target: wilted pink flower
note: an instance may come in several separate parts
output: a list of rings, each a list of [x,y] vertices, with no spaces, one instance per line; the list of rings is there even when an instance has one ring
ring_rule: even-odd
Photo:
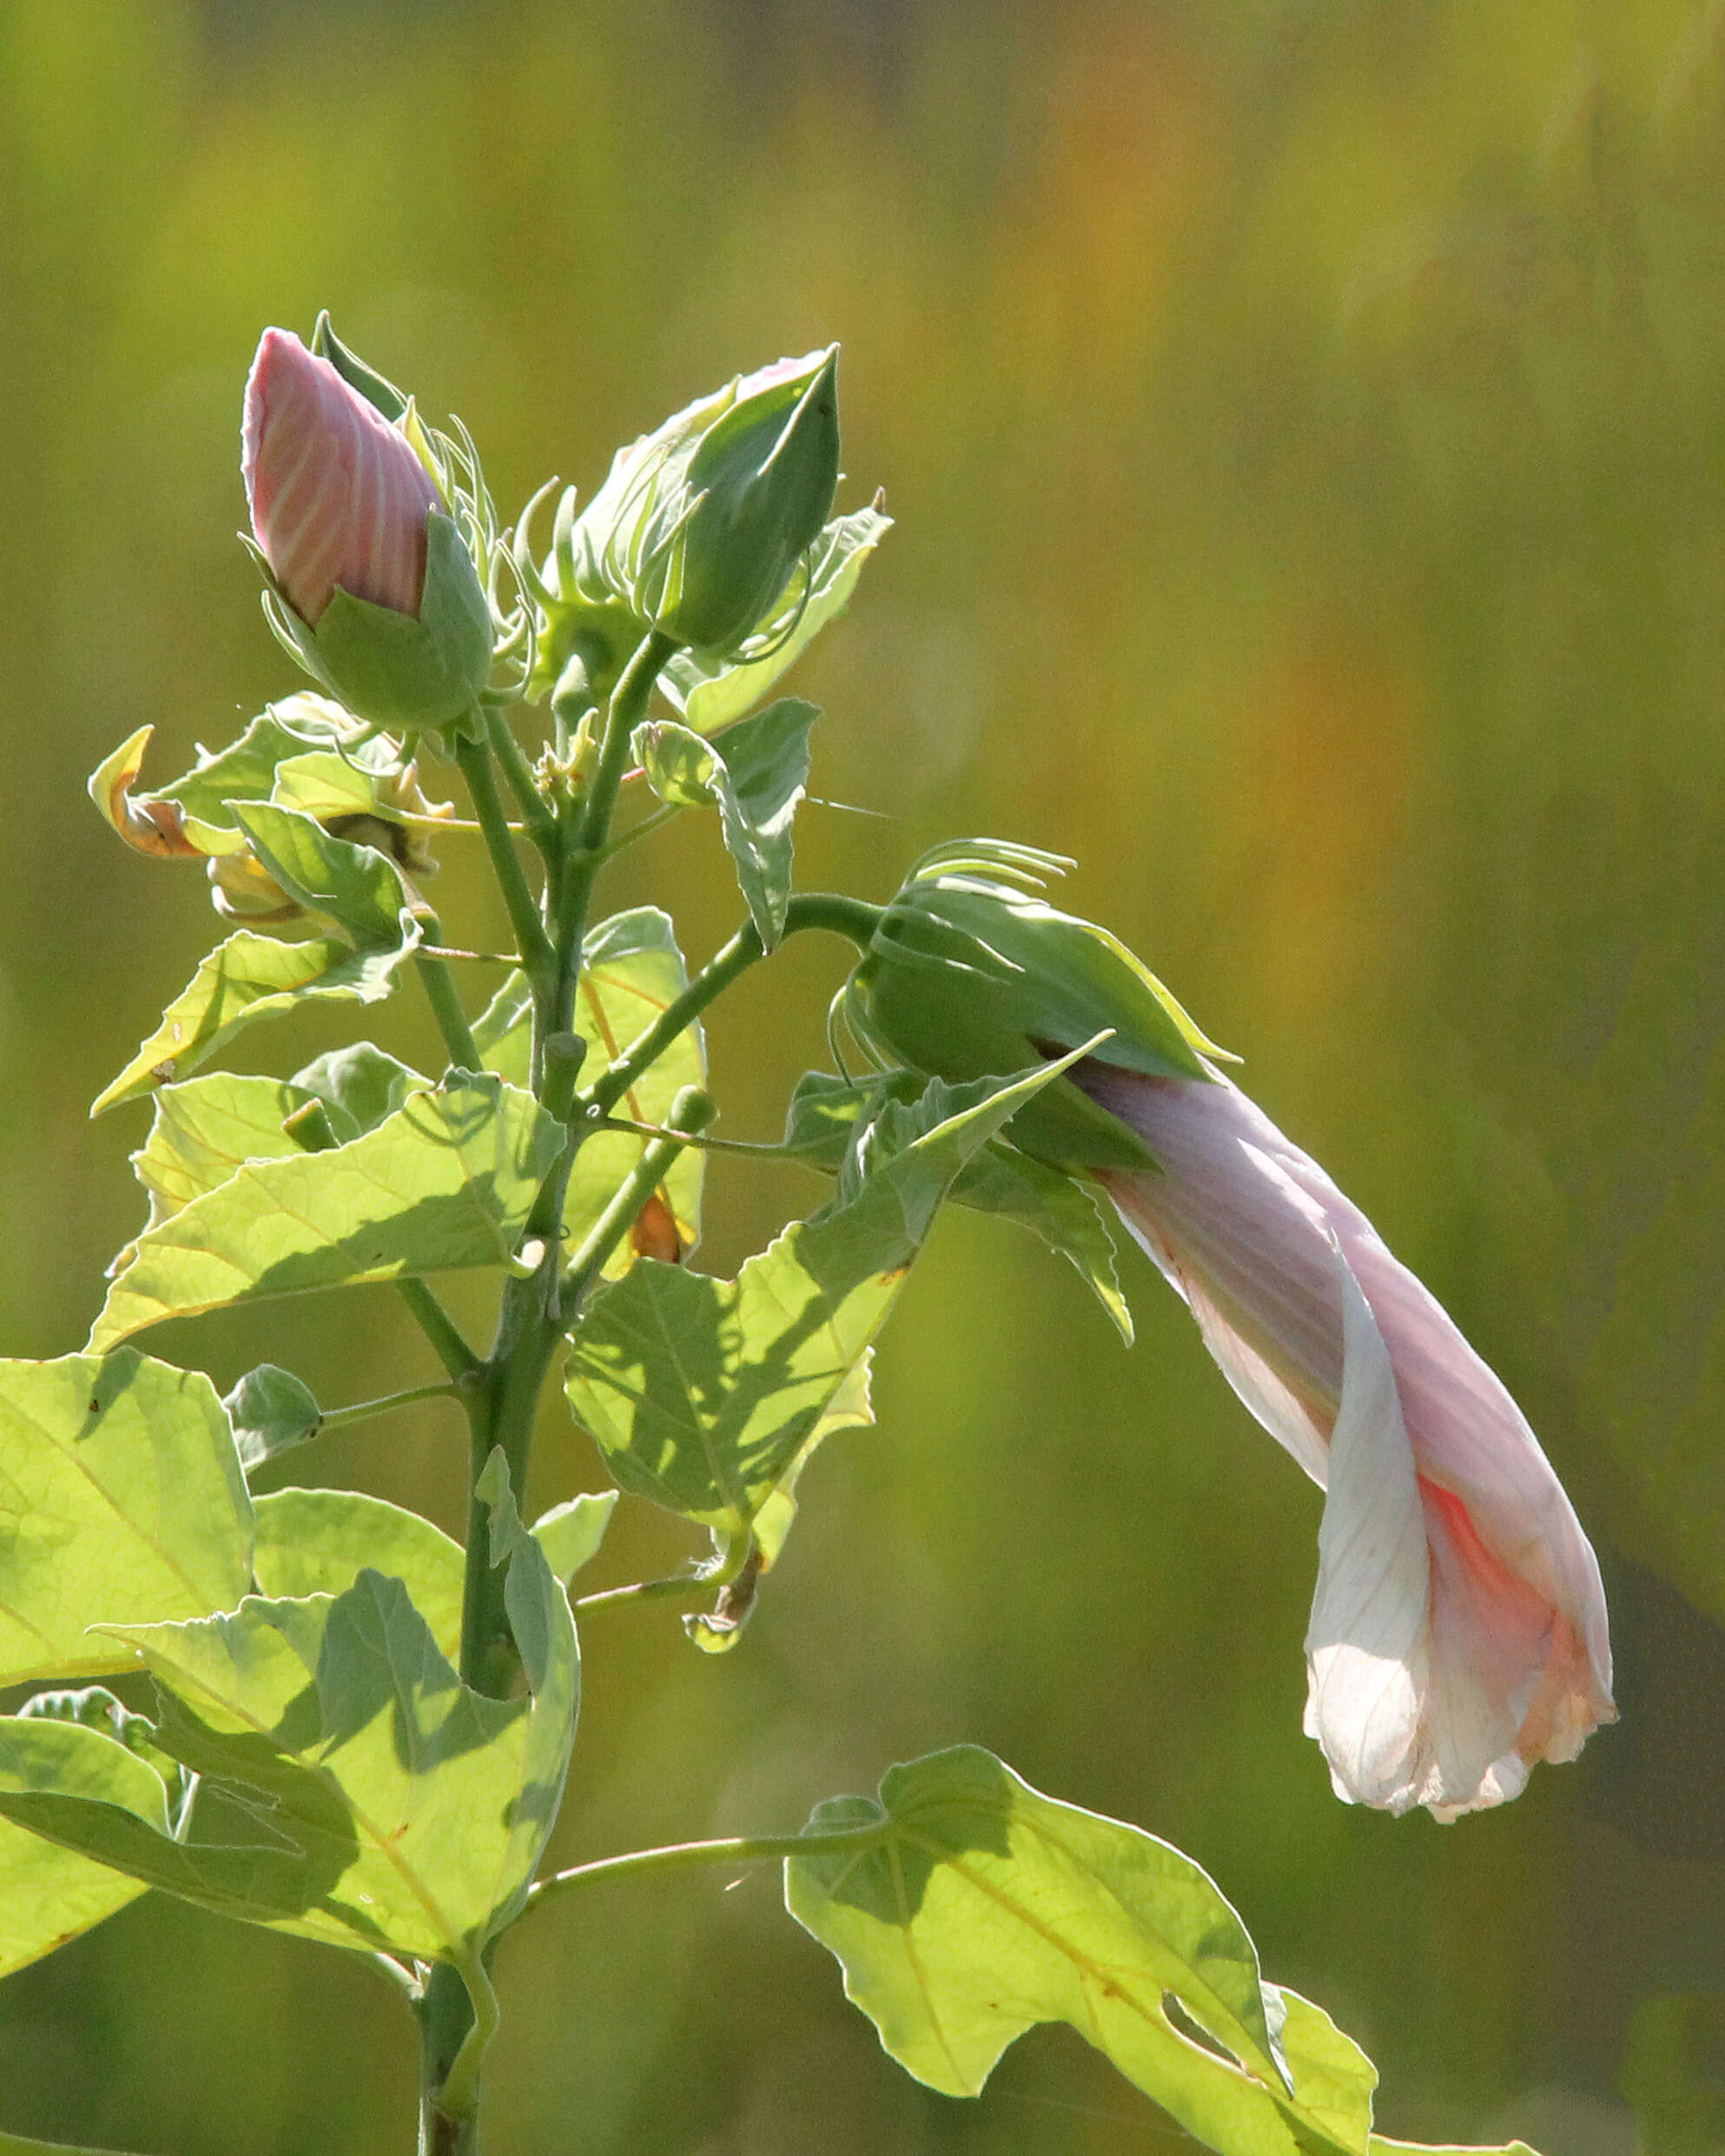
[[[1143,1137],[1162,1171],[1103,1171],[1099,1177],[1132,1233],[1191,1306],[1209,1350],[1240,1399],[1326,1492],[1310,1630],[1306,1729],[1323,1747],[1338,1796],[1398,1811],[1422,1803],[1443,1820],[1515,1796],[1535,1761],[1572,1759],[1595,1726],[1615,1718],[1606,1610],[1596,1558],[1553,1471],[1511,1397],[1421,1283],[1393,1257],[1358,1208],[1231,1082],[1152,1078],[1090,1062],[1071,1074],[1088,1094]]]
[[[294,334],[272,327],[262,336],[246,387],[242,427],[242,469],[256,540],[285,598],[307,625],[315,626],[337,586],[354,596],[417,618],[425,579],[427,515],[446,509],[438,488],[406,438]]]

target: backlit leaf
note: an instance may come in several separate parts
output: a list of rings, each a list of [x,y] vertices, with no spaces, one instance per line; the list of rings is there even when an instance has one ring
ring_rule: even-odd
[[[490,1076],[456,1074],[443,1088],[414,1095],[376,1129],[334,1150],[243,1165],[229,1180],[142,1236],[116,1278],[90,1337],[103,1348],[163,1318],[317,1289],[505,1263],[512,1256],[534,1196],[562,1142],[561,1130],[529,1095]]]
[[[251,1584],[253,1517],[226,1414],[209,1379],[126,1350],[104,1359],[77,1355],[47,1363],[0,1361],[0,1684],[105,1674],[133,1666],[129,1653],[88,1629],[96,1624],[201,1616],[234,1605]]]
[[[317,936],[290,942],[246,929],[238,930],[202,960],[189,986],[167,1008],[160,1022],[129,1063],[92,1105],[92,1115],[189,1075],[248,1024],[311,1000],[375,1002],[390,993],[395,968],[420,942],[418,923],[404,909],[388,942],[355,946],[340,937]]]
[[[790,1912],[841,1961],[848,1994],[875,2023],[886,2049],[916,2078],[951,2096],[978,2094],[1006,2047],[1040,2021],[1067,2021],[1204,2145],[1227,2156],[1366,2155],[1375,2072],[1365,2056],[1310,2002],[1261,1981],[1255,1950],[1239,1918],[1203,1871],[1175,1848],[1136,1828],[1041,1796],[984,1750],[962,1746],[889,1770],[876,1800],[843,1797],[816,1808],[809,1832],[881,1824],[881,1847],[867,1853],[788,1861],[785,1896]]]
[[[791,883],[794,814],[805,791],[810,760],[807,734],[818,711],[810,704],[789,698],[736,724],[725,733],[723,750],[689,728],[670,721],[648,722],[638,728],[631,745],[655,792],[670,805],[716,807],[745,903],[766,950],[773,950],[783,934]]]
[[[791,1227],[729,1282],[648,1260],[595,1296],[572,1343],[565,1384],[573,1414],[592,1434],[620,1486],[728,1535],[745,1530],[794,1465],[878,1331],[942,1198],[962,1167],[1027,1100],[1065,1068],[1053,1063],[1009,1081],[987,1081],[958,1089],[932,1083],[913,1108],[893,1102],[868,1129],[829,1209]]]
[[[581,1083],[588,1086],[657,1019],[688,983],[669,918],[657,908],[643,907],[612,916],[590,931],[575,1014],[575,1028],[589,1046]],[[601,1132],[583,1142],[572,1174],[564,1210],[567,1246],[574,1250],[593,1227],[613,1192],[637,1164],[647,1141],[625,1133]],[[687,1029],[617,1104],[617,1114],[644,1122],[661,1125],[679,1090],[704,1081],[706,1058],[699,1025]],[[532,1009],[523,980],[512,974],[473,1029],[488,1067],[513,1084],[526,1084]],[[685,1254],[698,1241],[704,1154],[693,1147],[684,1149],[671,1167],[660,1191]],[[634,1263],[635,1253],[626,1236],[605,1267],[608,1277],[616,1277]]]

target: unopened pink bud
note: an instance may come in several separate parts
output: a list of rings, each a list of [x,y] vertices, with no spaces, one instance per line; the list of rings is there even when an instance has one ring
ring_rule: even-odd
[[[406,438],[294,334],[273,327],[263,334],[246,387],[242,427],[242,469],[256,541],[283,596],[304,622],[315,627],[336,589],[418,618],[426,573],[427,516],[446,509],[433,480]]]

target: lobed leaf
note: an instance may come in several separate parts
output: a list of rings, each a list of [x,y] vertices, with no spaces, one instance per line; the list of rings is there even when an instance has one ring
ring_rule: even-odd
[[[589,932],[575,1015],[575,1028],[589,1046],[582,1081],[590,1083],[653,1023],[688,983],[669,916],[654,907],[641,907],[611,917]],[[576,1158],[565,1204],[565,1234],[570,1248],[578,1247],[618,1186],[637,1165],[648,1141],[621,1132],[601,1132],[585,1140]],[[525,982],[518,973],[509,976],[473,1030],[488,1067],[514,1085],[526,1084],[532,1006]],[[684,1033],[618,1103],[618,1112],[642,1123],[662,1124],[679,1090],[704,1081],[706,1055],[697,1024]],[[685,1255],[698,1240],[704,1161],[699,1147],[687,1147],[675,1160],[659,1191]],[[634,1262],[636,1253],[626,1237],[606,1266],[607,1276],[617,1277]]]
[[[196,1617],[233,1606],[250,1586],[254,1519],[227,1417],[209,1380],[127,1350],[104,1359],[77,1355],[47,1363],[0,1361],[0,1684],[105,1674],[133,1666],[131,1655],[88,1628],[100,1624]]]
[[[949,2095],[976,2095],[1008,2045],[1037,2022],[1067,2021],[1202,2143],[1226,2156],[1366,2156],[1375,2069],[1317,2007],[1261,1981],[1255,1950],[1238,1916],[1202,1870],[1175,1848],[1136,1828],[1041,1796],[985,1750],[962,1746],[889,1770],[877,1799],[839,1798],[816,1809],[810,1832],[880,1822],[881,1847],[866,1854],[789,1859],[784,1888],[789,1911],[841,1961],[847,1994],[876,2024],[884,2047],[917,2079]]]
[[[92,1116],[192,1072],[245,1027],[309,1000],[375,1002],[390,993],[394,970],[420,941],[419,923],[404,909],[387,941],[354,946],[341,937],[317,936],[290,942],[246,929],[238,930],[203,959],[188,988],[167,1007],[160,1023],[131,1061],[92,1105]]]
[[[726,732],[723,752],[701,735],[672,721],[647,722],[637,729],[631,745],[654,791],[671,806],[712,806],[718,810],[725,847],[732,857],[738,884],[765,951],[770,952],[783,936],[791,884],[794,814],[806,788],[810,763],[808,732],[818,713],[815,706],[789,698],[737,724]]]
[[[763,657],[727,661],[686,650],[674,655],[660,678],[660,688],[692,730],[709,737],[752,710],[795,663],[816,636],[847,606],[866,561],[893,521],[872,506],[833,519],[825,528],[813,554],[806,583],[796,579],[785,609],[762,633],[769,648]]]
[[[162,1715],[153,1741],[200,1777],[189,1817],[177,1838],[168,1831],[166,1808],[111,1756],[122,1749],[89,1729],[56,1729],[47,1742],[17,1721],[0,1721],[0,1815],[208,1908],[348,1947],[453,1959],[479,1947],[519,1911],[560,1800],[578,1703],[578,1654],[567,1598],[516,1512],[499,1453],[481,1478],[492,1505],[492,1557],[506,1568],[506,1604],[532,1688],[530,1698],[492,1699],[463,1684],[404,1580],[357,1563],[367,1532],[427,1583],[444,1636],[459,1629],[460,1552],[413,1516],[332,1493],[282,1493],[266,1513],[259,1557],[265,1574],[328,1581],[303,1596],[245,1597],[235,1611],[195,1622],[120,1628],[157,1680]]]
[[[572,1342],[565,1389],[575,1416],[594,1436],[618,1485],[726,1535],[745,1531],[790,1471],[879,1330],[939,1205],[960,1170],[1024,1101],[1060,1074],[1064,1063],[956,1089],[932,1082],[915,1107],[889,1104],[840,1182],[835,1205],[790,1228],[728,1282],[648,1260],[596,1295]]]
[[[531,1096],[489,1075],[454,1073],[440,1089],[415,1094],[374,1130],[331,1151],[244,1164],[229,1179],[140,1238],[115,1278],[91,1336],[93,1348],[104,1348],[164,1318],[318,1289],[509,1262],[539,1187],[564,1141],[562,1131]]]

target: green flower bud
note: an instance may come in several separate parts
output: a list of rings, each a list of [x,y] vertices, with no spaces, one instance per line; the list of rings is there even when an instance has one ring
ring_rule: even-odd
[[[1107,1031],[1092,1061],[1141,1075],[1205,1080],[1213,1075],[1204,1059],[1221,1055],[1143,964],[1107,929],[1054,908],[1041,895],[1047,879],[1068,865],[1054,856],[985,839],[940,847],[923,857],[886,909],[844,992],[843,1013],[854,1035],[872,1054],[955,1083],[1006,1075],[1064,1054]],[[1151,1158],[1140,1137],[1064,1077],[1041,1091],[1007,1127],[1013,1143],[1062,1170],[1144,1166]]]
[[[540,625],[548,672],[578,657],[596,695],[616,675],[618,645],[654,627],[683,645],[723,654],[733,651],[769,619],[827,522],[839,476],[836,347],[802,359],[782,360],[693,404],[617,456],[605,482],[578,519],[565,519],[542,581],[551,595]]]

